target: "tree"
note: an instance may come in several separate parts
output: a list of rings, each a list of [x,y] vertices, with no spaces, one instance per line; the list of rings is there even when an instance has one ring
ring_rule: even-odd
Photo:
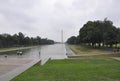
[[[36,39],[39,45],[41,44],[41,37],[37,36]]]
[[[23,33],[19,32],[18,34],[19,40],[19,45],[24,45],[24,37],[25,37]]]
[[[4,36],[0,35],[0,48],[3,47],[3,37]]]
[[[73,37],[68,38],[67,43],[70,44],[76,44],[77,38],[75,36],[71,36]]]
[[[118,43],[119,45],[120,43],[120,28],[117,28],[117,32],[116,41],[116,48]]]
[[[13,37],[11,35],[7,34],[6,33],[6,38],[7,44],[6,42],[7,46],[8,47],[15,45],[14,44]]]
[[[117,30],[117,29],[114,25],[113,27],[113,22],[109,20],[108,21],[106,17],[104,20],[105,21],[99,21],[101,20],[95,21],[89,21],[85,24],[83,26],[80,30],[79,33],[79,39],[80,37],[79,42],[91,45],[95,47],[98,45],[96,44],[100,44],[97,46],[101,46],[102,43],[103,45],[103,47],[105,43],[106,45],[112,47],[114,43],[115,45],[119,39],[116,40],[117,37],[118,39],[117,33],[118,35]]]
[[[13,37],[14,46],[19,46],[19,41],[20,43],[19,38],[17,34],[15,34],[11,37]]]
[[[32,41],[31,40],[28,36],[24,38],[24,45],[32,45]]]
[[[0,48],[7,47],[21,46],[25,46],[34,45],[49,44],[54,44],[54,41],[49,39],[42,39],[42,38],[38,36],[34,38],[32,36],[31,38],[27,36],[26,38],[25,35],[23,33],[19,32],[17,36],[17,34],[12,35],[8,34],[0,34]]]

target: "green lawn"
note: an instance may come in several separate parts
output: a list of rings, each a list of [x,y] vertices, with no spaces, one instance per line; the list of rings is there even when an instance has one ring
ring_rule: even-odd
[[[86,46],[76,45],[70,45],[68,46],[72,49],[71,50],[77,54],[95,54],[108,53],[112,52],[112,50],[107,48],[94,48]]]
[[[120,81],[120,61],[117,61],[112,59],[106,58],[107,59],[99,58],[81,58],[77,59],[73,59],[59,60],[52,60],[48,61],[45,65],[41,66],[40,65],[36,65],[32,67],[23,73],[12,80],[10,81]]]

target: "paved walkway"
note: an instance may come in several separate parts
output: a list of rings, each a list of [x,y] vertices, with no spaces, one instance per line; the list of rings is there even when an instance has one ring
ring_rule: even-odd
[[[76,54],[67,46],[69,45],[65,45],[66,51],[67,58],[68,57],[76,56]]]
[[[35,59],[21,58],[6,58],[8,59],[2,58],[4,59],[0,59],[0,81],[8,81],[12,79],[13,78],[26,70],[35,64],[41,61],[39,60],[41,59]]]
[[[113,53],[101,53],[99,54],[83,54],[72,56],[67,56],[70,58],[78,57],[87,56],[93,56],[106,55],[113,55]]]
[[[113,59],[120,61],[120,57],[113,57]]]

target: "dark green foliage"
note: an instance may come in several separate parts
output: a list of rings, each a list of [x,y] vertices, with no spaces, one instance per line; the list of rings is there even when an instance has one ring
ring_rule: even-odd
[[[120,43],[120,28],[118,28],[117,31],[118,34],[117,35],[116,42],[119,43]]]
[[[113,22],[109,20],[108,21],[106,17],[104,20],[105,21],[99,21],[101,20],[95,21],[89,21],[85,24],[83,26],[80,30],[79,33],[79,35],[76,39],[76,43],[83,43],[88,45],[92,45],[93,47],[100,46],[104,46],[111,47],[115,44],[118,45],[116,44],[120,43],[120,29],[115,27],[113,24]],[[74,41],[71,42],[74,43]]]
[[[77,40],[78,39],[74,36],[70,37],[67,41],[68,44],[76,44]]]
[[[113,25],[112,21],[106,19],[103,21],[89,21],[81,28],[79,33],[80,37],[80,42],[85,43],[89,43],[89,46],[91,43],[92,46],[96,46],[96,44],[99,44],[99,47],[101,44],[104,45],[111,47],[114,46],[112,45],[117,43],[117,35],[120,33],[117,33],[117,28],[114,26]]]
[[[32,36],[31,38],[27,36],[27,38],[23,33],[19,32],[17,36],[17,34],[12,35],[6,34],[0,34],[0,48],[7,47],[11,47],[22,46],[35,45],[48,44],[54,44],[54,41],[52,40],[44,39],[40,39],[42,38],[38,36],[34,38]],[[43,42],[44,42],[44,43],[43,44]]]

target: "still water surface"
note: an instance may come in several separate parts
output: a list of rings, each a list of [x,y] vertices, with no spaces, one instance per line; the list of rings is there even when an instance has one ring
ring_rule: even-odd
[[[20,57],[20,55],[17,55],[17,51],[5,52],[1,54],[0,53],[0,58],[6,58],[3,56],[7,55],[7,58],[29,58],[40,59],[44,59],[50,57],[52,58],[50,59],[63,59],[67,58],[66,53],[65,44],[56,44],[52,45],[44,45],[32,48],[23,50],[22,49],[23,53]]]

